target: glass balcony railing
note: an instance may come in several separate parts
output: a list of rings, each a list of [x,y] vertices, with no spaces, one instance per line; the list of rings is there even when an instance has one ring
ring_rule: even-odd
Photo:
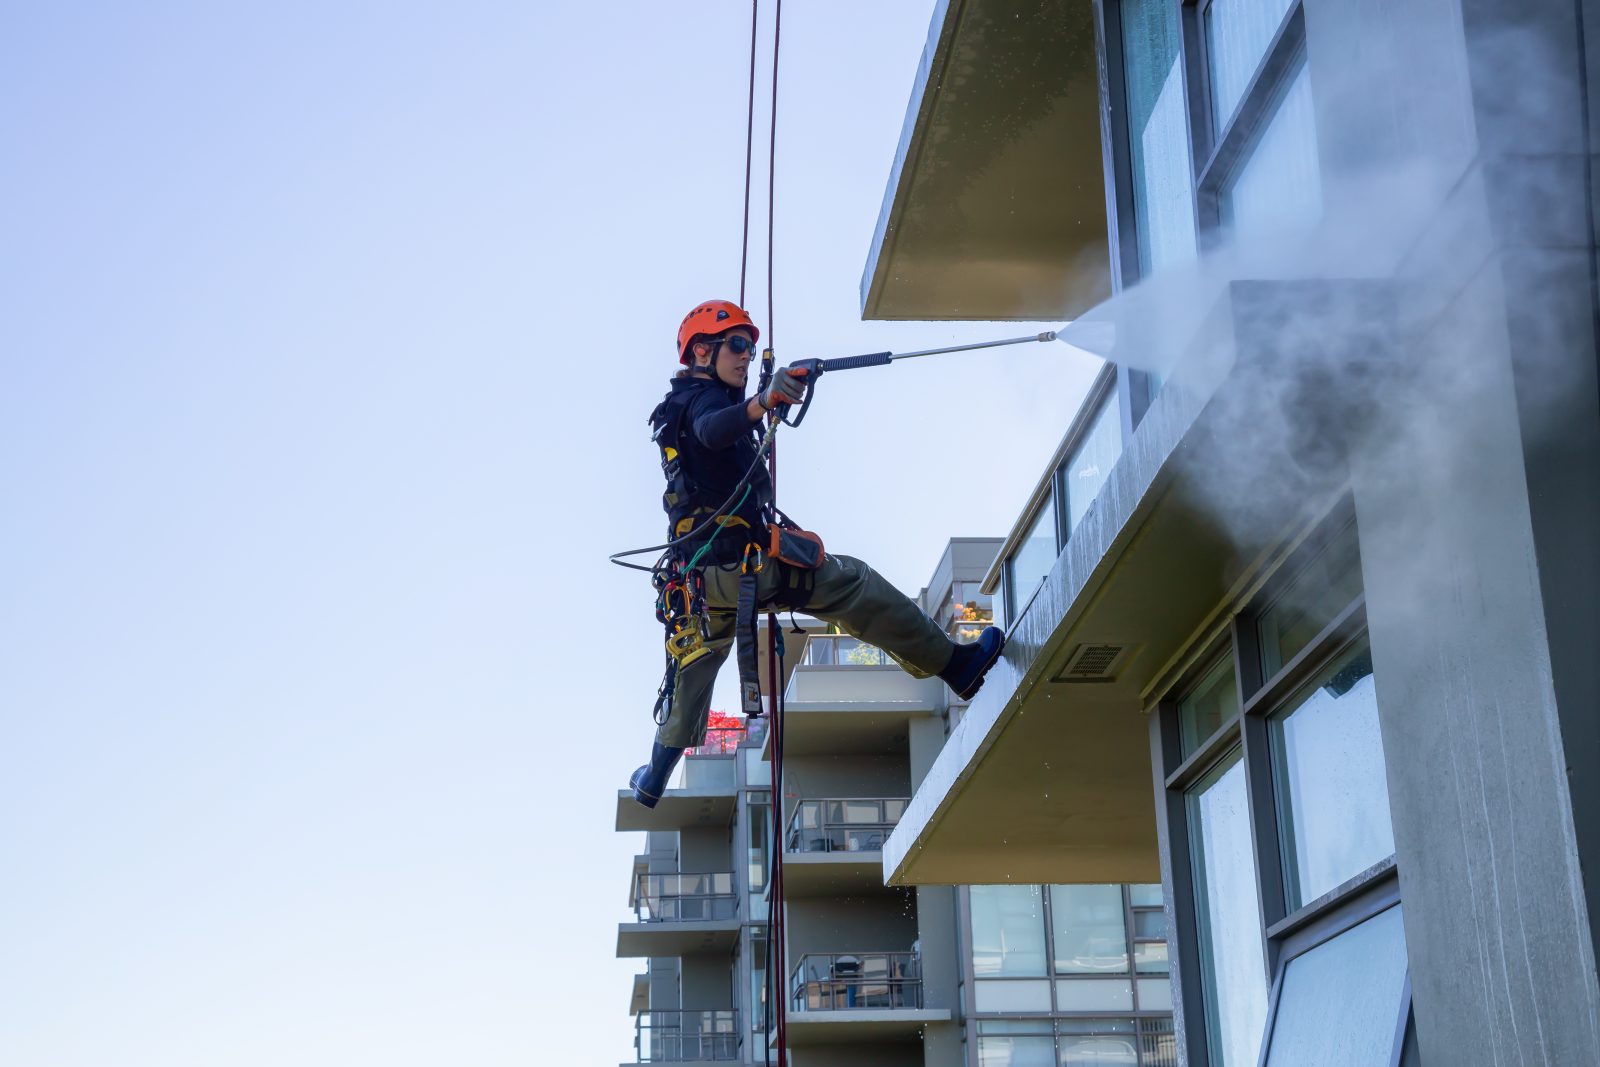
[[[792,976],[790,992],[790,1010],[795,1012],[853,1009],[880,1009],[921,1008],[920,959],[914,953],[906,953],[810,954],[802,957]]]
[[[732,919],[738,915],[738,902],[732,873],[703,873],[699,874],[640,874],[636,885],[634,908],[637,919],[642,922],[681,922]]]
[[[711,726],[707,730],[704,742],[700,745],[688,748],[685,754],[691,756],[732,756],[743,742],[751,736],[747,727],[743,725],[735,726]],[[763,720],[750,720],[758,724]]]
[[[943,621],[947,633],[960,642],[976,640],[986,626],[993,624],[995,616],[992,596],[982,593],[980,582],[960,581],[953,584],[950,601],[947,605]]]
[[[881,851],[885,841],[904,814],[910,798],[805,799],[799,803],[791,817],[786,833],[785,851],[796,853]]]
[[[739,1058],[740,1034],[737,1024],[737,1012],[730,1010],[708,1011],[660,1011],[642,1012],[636,1018],[635,1046],[639,1063],[659,1063],[711,1061],[733,1061]]]
[[[814,634],[809,637],[801,663],[810,666],[896,666],[895,661],[879,648],[848,635],[840,634]]]

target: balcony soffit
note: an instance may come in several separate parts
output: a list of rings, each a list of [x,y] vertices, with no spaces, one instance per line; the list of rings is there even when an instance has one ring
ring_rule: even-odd
[[[1111,295],[1111,272],[1102,150],[1095,5],[1074,0],[943,0],[936,8],[862,282],[864,319],[1060,320],[1073,317]]]

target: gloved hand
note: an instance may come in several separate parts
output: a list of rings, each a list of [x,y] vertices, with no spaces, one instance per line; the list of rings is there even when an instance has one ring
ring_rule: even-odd
[[[798,404],[804,397],[809,368],[792,366],[783,368],[775,372],[767,390],[760,399],[761,406],[768,410],[780,405]]]

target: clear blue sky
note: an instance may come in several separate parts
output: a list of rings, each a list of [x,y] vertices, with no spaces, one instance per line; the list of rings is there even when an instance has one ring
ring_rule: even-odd
[[[605,564],[607,552],[660,536],[660,483],[643,421],[673,367],[673,331],[692,303],[736,294],[748,5],[728,0],[690,4],[11,4],[0,20],[0,577],[0,1061],[9,1067],[611,1064],[632,1058],[627,981],[641,964],[611,958],[639,836],[613,834],[614,793],[646,751],[661,654],[646,581]],[[785,509],[914,594],[949,537],[1004,533],[1092,377],[1097,362],[1056,344],[838,377],[784,450]],[[1014,326],[860,323],[857,289],[933,0],[812,1],[785,11],[777,222],[779,357],[846,354],[1026,332]]]

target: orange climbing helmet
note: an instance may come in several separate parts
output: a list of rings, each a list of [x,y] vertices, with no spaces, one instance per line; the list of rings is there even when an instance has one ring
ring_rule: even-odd
[[[680,364],[687,366],[690,362],[689,347],[694,338],[706,335],[719,335],[737,327],[746,327],[752,332],[754,340],[759,340],[760,332],[746,311],[732,302],[724,300],[711,300],[701,303],[688,313],[680,326],[677,337]]]

